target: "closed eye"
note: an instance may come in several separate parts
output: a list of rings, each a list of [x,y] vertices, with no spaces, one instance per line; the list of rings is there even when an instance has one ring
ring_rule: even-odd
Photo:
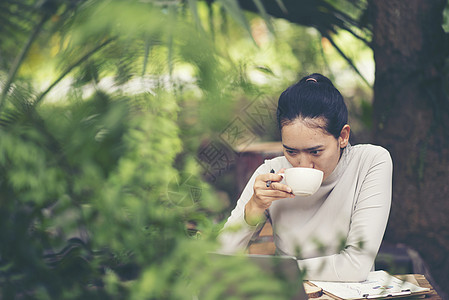
[[[292,150],[288,150],[287,148],[286,152],[290,155],[295,155],[296,153],[296,151]]]

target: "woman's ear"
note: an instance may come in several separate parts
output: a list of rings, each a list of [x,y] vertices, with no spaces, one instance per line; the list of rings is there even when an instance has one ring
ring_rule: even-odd
[[[346,125],[344,125],[340,133],[340,135],[338,139],[340,148],[344,148],[348,145],[349,141],[350,131],[350,127],[347,123]]]

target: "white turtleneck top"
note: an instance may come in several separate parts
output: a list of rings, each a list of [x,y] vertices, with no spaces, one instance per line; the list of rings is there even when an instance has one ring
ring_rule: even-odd
[[[268,210],[272,221],[274,242],[278,254],[297,257],[299,267],[306,272],[305,279],[333,281],[364,281],[372,268],[385,231],[391,204],[392,174],[392,162],[388,151],[379,146],[369,145],[346,146],[334,171],[325,179],[317,192],[313,196],[289,198],[274,201]],[[256,226],[249,226],[244,219],[244,207],[252,196],[255,178],[259,175],[269,173],[272,168],[277,172],[281,169],[293,166],[282,156],[266,161],[253,174],[219,236],[221,252],[229,254],[241,251],[247,247],[250,240],[263,224]]]

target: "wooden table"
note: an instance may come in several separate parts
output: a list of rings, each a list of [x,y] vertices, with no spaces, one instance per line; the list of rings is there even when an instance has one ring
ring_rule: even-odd
[[[430,294],[426,295],[425,299],[440,300],[442,299],[437,293],[434,288],[433,288],[425,277],[424,275],[417,274],[413,274],[413,275],[419,286],[424,287],[430,288],[431,292]]]
[[[408,274],[406,275],[396,275],[397,277],[415,284],[421,287],[430,288],[430,293],[425,295],[424,299],[429,300],[440,300],[442,299],[428,281],[424,275],[418,274]],[[322,292],[321,288],[319,288],[306,281],[304,283],[304,287],[309,298],[309,299],[324,300],[335,300],[341,298],[331,296],[326,294]],[[416,297],[406,297],[400,299],[417,298]]]

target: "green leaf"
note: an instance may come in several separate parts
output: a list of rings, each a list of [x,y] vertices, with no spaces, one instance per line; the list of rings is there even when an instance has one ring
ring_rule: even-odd
[[[245,28],[249,35],[252,37],[251,30],[251,28],[248,21],[239,5],[237,0],[218,0],[218,1],[235,20],[244,28]]]
[[[287,14],[288,12],[288,11],[282,0],[275,0],[279,7],[280,7],[284,14]]]
[[[195,22],[197,26],[201,32],[205,32],[204,31],[201,20],[199,16],[198,11],[197,0],[188,0],[189,7],[192,14],[194,18]]]

